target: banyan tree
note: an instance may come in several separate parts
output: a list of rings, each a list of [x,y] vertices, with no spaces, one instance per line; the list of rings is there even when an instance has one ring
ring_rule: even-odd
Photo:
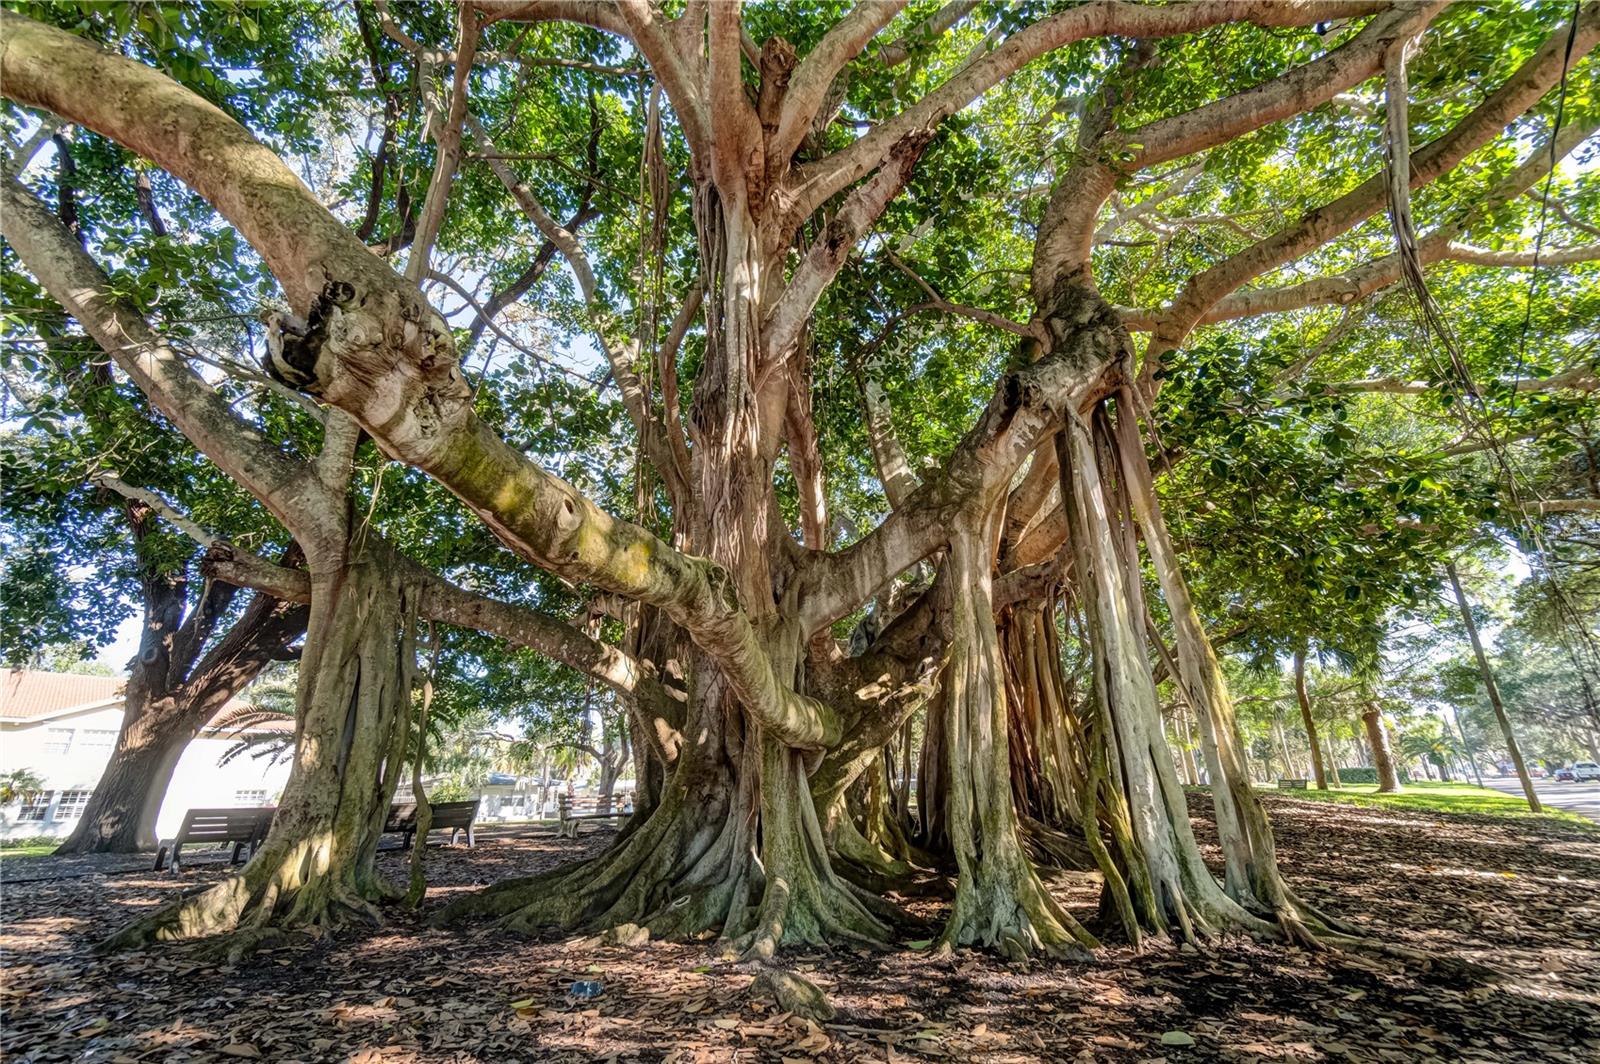
[[[373,916],[393,890],[372,872],[377,833],[405,761],[419,620],[481,628],[586,672],[625,703],[642,781],[637,812],[603,854],[530,880],[504,881],[449,905],[445,919],[499,918],[515,929],[644,926],[655,936],[718,936],[737,954],[764,958],[786,944],[886,944],[907,919],[889,897],[923,872],[954,882],[941,945],[990,947],[1012,956],[1094,950],[1099,934],[1201,940],[1238,931],[1305,944],[1355,942],[1352,929],[1297,897],[1278,870],[1271,827],[1251,784],[1224,673],[1186,569],[1205,553],[1170,534],[1159,483],[1172,458],[1155,431],[1164,383],[1205,330],[1299,315],[1307,359],[1361,324],[1352,311],[1393,288],[1425,301],[1429,267],[1562,266],[1596,257],[1592,245],[1516,251],[1527,193],[1596,129],[1591,49],[1600,38],[1600,6],[1475,9],[1367,0],[1032,4],[868,1],[826,10],[700,0],[482,0],[404,6],[358,1],[302,46],[320,64],[345,64],[377,107],[356,152],[364,189],[355,206],[327,203],[249,124],[273,121],[268,107],[237,108],[227,89],[85,40],[45,10],[0,15],[0,86],[10,102],[158,166],[235,228],[282,288],[263,304],[271,378],[316,403],[324,430],[320,456],[296,459],[225,401],[64,225],[20,153],[5,178],[3,235],[25,269],[196,446],[283,522],[306,556],[297,570],[222,545],[211,564],[229,580],[310,605],[293,779],[266,843],[242,872],[119,931],[116,943],[279,931]],[[492,425],[469,353],[511,336],[498,317],[544,290],[506,277],[486,300],[472,294],[501,263],[473,242],[491,219],[564,266],[573,330],[603,363],[592,378],[620,396],[636,446],[634,507],[610,513]],[[603,600],[625,634],[617,642],[450,585],[367,525],[351,502],[350,455],[368,438],[390,459],[433,477],[517,557]],[[1002,142],[1026,121],[1052,131],[996,226],[1029,263],[1018,283],[967,302],[928,279],[917,248],[964,199],[937,181],[971,143]],[[911,461],[894,399],[918,387],[891,335],[912,318],[960,323],[980,338],[982,403],[945,406],[944,443]],[[1180,226],[1160,209],[1202,188],[1249,184],[1264,166],[1292,175],[1303,153],[1324,176],[1222,240],[1202,237],[1144,288],[1127,263]],[[1220,877],[1203,862],[1162,714],[1174,696],[1197,728],[1223,858]],[[1040,880],[1043,865],[1098,872],[1105,897],[1093,935]],[[858,440],[878,510],[844,506],[829,445]],[[850,304],[874,304],[878,330],[843,336]],[[402,119],[428,163],[397,175]],[[821,361],[848,359],[852,387],[820,386]],[[440,307],[466,299],[477,311],[474,328],[453,328]],[[1020,150],[994,149],[977,167],[1023,166]],[[1576,371],[1533,389],[1593,386]],[[291,91],[280,69],[257,94]]]

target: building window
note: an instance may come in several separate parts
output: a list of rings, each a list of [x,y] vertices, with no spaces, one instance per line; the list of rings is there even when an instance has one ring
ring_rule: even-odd
[[[58,822],[80,819],[91,793],[89,790],[70,790],[61,792],[53,818]]]
[[[67,755],[71,748],[74,734],[74,730],[69,728],[51,728],[47,730],[43,747],[43,751],[46,755],[61,756]]]
[[[235,796],[235,804],[239,806],[265,806],[267,798],[266,791],[261,789],[237,790]]]
[[[21,805],[17,818],[18,822],[39,822],[44,820],[52,802],[53,792],[46,791],[35,794],[24,799]]]
[[[117,734],[116,730],[87,729],[78,737],[77,744],[80,754],[108,754],[113,750]]]

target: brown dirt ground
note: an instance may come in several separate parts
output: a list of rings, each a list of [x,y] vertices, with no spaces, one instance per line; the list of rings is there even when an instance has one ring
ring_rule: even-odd
[[[1093,963],[1037,962],[1023,968],[971,951],[942,961],[922,951],[793,953],[782,959],[824,988],[840,1013],[821,1027],[786,1015],[749,992],[752,970],[721,961],[707,944],[655,943],[627,949],[588,939],[514,937],[486,921],[441,931],[424,925],[429,909],[464,890],[600,850],[610,832],[602,830],[573,843],[541,835],[483,839],[476,850],[437,848],[428,853],[433,890],[421,916],[395,915],[385,928],[298,942],[222,968],[175,946],[99,959],[86,950],[93,938],[175,892],[222,876],[221,865],[197,866],[177,878],[115,863],[107,873],[63,863],[61,878],[6,884],[0,914],[3,1020],[0,1051],[8,1061],[194,1062],[242,1060],[345,1062],[657,1061],[1056,1060],[1083,1061],[1469,1061],[1600,1060],[1600,833],[1563,823],[1395,812],[1271,798],[1281,862],[1293,886],[1310,901],[1358,922],[1377,939],[1488,964],[1503,974],[1486,982],[1357,955],[1315,953],[1232,940],[1208,952],[1109,947]],[[1062,883],[1062,899],[1085,920],[1093,915],[1095,891],[1081,881]],[[576,978],[603,982],[600,999],[574,1005],[565,993]],[[45,873],[50,857],[7,862],[6,878]],[[391,852],[380,860],[397,877],[403,857]],[[1195,810],[1203,838],[1209,830],[1202,798]]]

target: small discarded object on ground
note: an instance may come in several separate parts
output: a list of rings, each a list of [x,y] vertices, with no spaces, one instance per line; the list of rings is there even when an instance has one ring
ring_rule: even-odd
[[[603,992],[603,984],[597,981],[589,980],[579,980],[572,983],[568,993],[572,999],[580,1001],[592,1000],[601,996]]]

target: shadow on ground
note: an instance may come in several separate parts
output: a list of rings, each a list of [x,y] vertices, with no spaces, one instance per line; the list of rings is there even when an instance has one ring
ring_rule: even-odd
[[[720,960],[709,944],[604,945],[598,938],[518,938],[485,921],[443,930],[425,926],[430,910],[462,891],[599,851],[611,834],[603,829],[574,842],[539,834],[481,839],[478,849],[432,847],[426,856],[433,890],[421,914],[395,913],[386,927],[294,942],[236,967],[217,967],[178,947],[97,958],[86,949],[96,936],[174,893],[224,876],[222,865],[197,866],[177,877],[140,867],[7,883],[0,941],[5,963],[3,1054],[8,1061],[275,1061],[388,1062],[837,1060],[1358,1061],[1600,1059],[1600,834],[1564,824],[1377,810],[1270,798],[1282,864],[1298,892],[1388,941],[1489,964],[1505,974],[1491,985],[1362,955],[1316,953],[1232,940],[1207,952],[1109,947],[1092,965],[1040,962],[1021,968],[975,952],[940,961],[920,951],[797,953],[784,959],[823,987],[839,1010],[837,1021],[819,1026],[783,1014],[750,993],[751,971]],[[1061,896],[1081,917],[1091,917],[1095,893],[1078,885]],[[604,984],[600,999],[575,1004],[566,991],[579,978]],[[391,875],[403,876],[407,855],[388,851],[379,861]],[[1192,798],[1201,838],[1210,836],[1205,796]]]

